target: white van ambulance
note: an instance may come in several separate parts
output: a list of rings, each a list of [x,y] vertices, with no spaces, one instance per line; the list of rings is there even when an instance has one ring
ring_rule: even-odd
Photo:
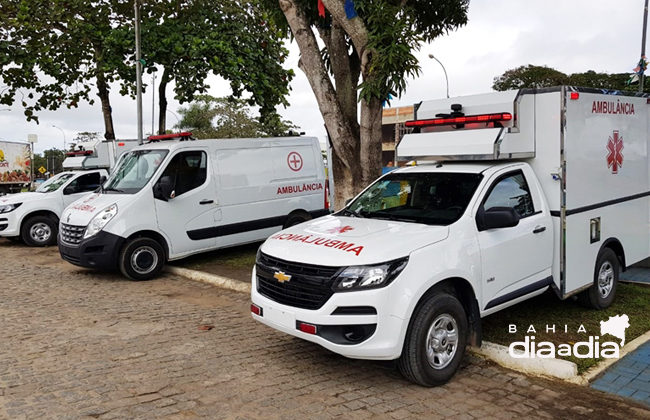
[[[282,229],[328,213],[327,186],[319,143],[316,138],[301,137],[285,138],[200,140],[192,141],[161,141],[174,135],[152,136],[149,143],[135,148],[123,157],[99,192],[75,203],[65,210],[61,218],[59,241],[59,250],[63,259],[78,266],[108,270],[117,268],[131,280],[145,280],[153,278],[160,272],[165,261],[178,259],[197,253],[262,240]]]
[[[62,172],[48,179],[33,192],[27,192],[7,195],[0,197],[0,237],[4,237],[14,241],[21,240],[27,245],[36,247],[52,245],[56,244],[58,231],[59,217],[65,208],[72,203],[98,189],[108,176],[108,172],[104,169]]]
[[[338,213],[279,232],[262,244],[252,276],[252,317],[276,329],[319,344],[332,351],[351,358],[396,360],[405,377],[424,386],[436,386],[449,380],[458,369],[467,344],[481,346],[481,318],[551,289],[562,299],[577,295],[585,304],[598,309],[609,307],[615,295],[619,272],[650,255],[649,98],[591,89],[563,87],[546,89],[511,91],[424,102],[416,105],[416,119],[406,124],[415,131],[404,136],[396,148],[400,160],[433,162],[393,171],[378,179]]]

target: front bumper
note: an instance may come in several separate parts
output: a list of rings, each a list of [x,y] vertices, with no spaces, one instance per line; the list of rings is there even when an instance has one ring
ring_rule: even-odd
[[[252,313],[254,319],[282,332],[316,343],[333,352],[350,358],[384,360],[394,360],[400,356],[405,332],[408,321],[392,315],[388,303],[390,286],[386,288],[354,292],[334,293],[320,309],[312,310],[283,305],[260,294],[257,289],[257,277],[255,267],[252,274],[252,290],[251,295],[252,303],[262,310],[261,316]],[[357,327],[362,326],[373,326],[367,330],[373,332],[359,344],[351,343],[340,344],[343,340],[332,338],[332,330],[339,331],[335,326]],[[376,315],[333,315],[337,308],[358,307],[360,306],[376,308]],[[311,334],[300,330],[300,323],[316,326],[317,334]]]
[[[78,266],[103,270],[113,270],[117,268],[117,264],[119,252],[125,239],[119,236],[104,231],[100,231],[98,234],[90,238],[82,240],[79,244],[74,245],[61,241],[61,235],[58,236],[58,246],[61,257],[66,261]]]
[[[20,235],[20,226],[19,219],[16,215],[15,210],[8,213],[4,213],[0,214],[0,237],[15,237]]]

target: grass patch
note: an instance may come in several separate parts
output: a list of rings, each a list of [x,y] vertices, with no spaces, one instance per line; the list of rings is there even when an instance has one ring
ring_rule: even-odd
[[[223,265],[231,268],[244,269],[251,269],[255,264],[256,253],[261,243],[256,243],[233,247],[196,255],[184,259],[182,265],[194,269],[199,269],[213,265]]]
[[[516,305],[484,318],[482,322],[484,340],[508,346],[514,341],[523,341],[525,336],[535,336],[535,342],[549,341],[556,345],[563,344],[572,344],[579,341],[587,341],[591,335],[600,337],[599,342],[611,341],[620,344],[620,339],[610,335],[600,336],[600,321],[607,321],[611,316],[627,314],[630,326],[626,330],[626,344],[650,330],[650,312],[648,308],[650,301],[650,287],[636,284],[619,283],[614,302],[608,309],[601,311],[584,308],[571,299],[564,301],[559,300],[554,293],[550,292]],[[557,356],[576,363],[580,374],[598,363],[602,359],[585,359]],[[517,333],[508,333],[510,324],[516,325]],[[535,327],[536,332],[526,333],[531,324]],[[547,324],[550,328],[555,325],[555,333],[546,331]],[[577,332],[582,324],[587,332]],[[564,332],[566,324],[568,333]]]

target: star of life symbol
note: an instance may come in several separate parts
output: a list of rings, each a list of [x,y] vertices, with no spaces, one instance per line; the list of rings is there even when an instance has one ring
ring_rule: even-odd
[[[350,226],[340,226],[342,227],[338,227],[332,228],[327,230],[327,233],[343,233],[354,230],[354,227]]]
[[[619,167],[622,167],[623,163],[623,157],[622,150],[624,149],[623,142],[623,138],[619,136],[619,131],[613,131],[613,135],[609,137],[607,147],[608,153],[607,158],[607,162],[608,168],[611,168],[613,174],[617,174]]]

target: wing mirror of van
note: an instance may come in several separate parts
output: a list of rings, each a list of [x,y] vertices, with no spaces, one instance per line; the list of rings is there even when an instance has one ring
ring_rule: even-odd
[[[476,216],[477,227],[479,231],[494,229],[514,227],[518,225],[520,218],[517,212],[512,207],[493,207],[485,211],[483,207],[481,207]]]
[[[157,183],[154,188],[154,197],[164,201],[168,201],[175,196],[174,191],[174,183],[171,176],[163,176]]]
[[[99,184],[102,185],[104,184],[107,179],[108,178],[104,175],[103,174],[100,178],[100,180]]]

